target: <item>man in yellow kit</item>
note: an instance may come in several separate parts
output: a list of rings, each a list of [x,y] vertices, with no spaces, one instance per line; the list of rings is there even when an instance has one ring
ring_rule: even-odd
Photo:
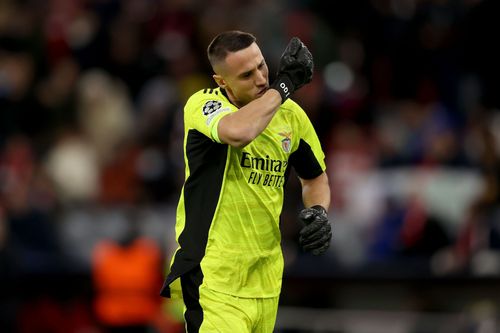
[[[254,36],[240,31],[228,31],[217,35],[208,47],[208,57],[214,71],[213,77],[219,88],[199,91],[190,97],[184,108],[185,137],[184,142],[186,177],[177,210],[176,235],[179,246],[172,259],[171,269],[160,294],[167,297],[181,295],[185,304],[186,332],[259,333],[272,333],[276,318],[283,271],[283,259],[280,242],[279,217],[282,211],[284,186],[290,167],[294,168],[302,183],[302,196],[305,209],[298,214],[304,225],[300,233],[299,243],[303,249],[317,255],[324,253],[329,246],[332,234],[327,215],[330,199],[330,189],[325,171],[324,154],[311,122],[300,106],[288,98],[293,92],[311,81],[313,69],[312,56],[306,46],[296,37],[291,39],[281,58],[275,83],[268,83],[268,68]]]

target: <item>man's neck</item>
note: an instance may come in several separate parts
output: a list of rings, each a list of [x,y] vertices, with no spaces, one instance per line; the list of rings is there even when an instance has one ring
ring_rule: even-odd
[[[244,105],[240,105],[240,103],[239,103],[231,92],[226,90],[226,89],[221,88],[221,92],[231,103],[232,104],[236,106],[238,108],[240,108]]]

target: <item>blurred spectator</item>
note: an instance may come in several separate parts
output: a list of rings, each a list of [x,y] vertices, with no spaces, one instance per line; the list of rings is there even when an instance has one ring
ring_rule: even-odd
[[[59,200],[62,204],[93,202],[97,197],[99,186],[99,162],[96,148],[92,146],[82,138],[72,132],[63,134],[54,144],[48,153],[45,166],[47,173],[54,184]]]
[[[177,195],[177,190],[182,186],[181,181],[184,167],[182,159],[183,154],[182,149],[183,127],[179,118],[183,116],[182,108],[180,104],[179,88],[174,80],[166,76],[155,76],[144,85],[137,99],[137,125],[138,139],[142,148],[137,158],[135,167],[144,188],[143,198],[155,202],[162,202]]]
[[[140,184],[138,165],[138,160],[140,152],[136,146],[131,146],[125,145],[116,149],[113,158],[103,163],[98,181],[99,185],[99,193],[98,202],[104,205],[117,204],[132,204],[140,202],[141,196],[146,194],[141,192],[142,188]]]
[[[78,84],[78,118],[83,134],[88,140],[97,154],[97,160],[99,164],[103,163],[113,158],[119,147],[135,135],[133,125],[134,121],[131,101],[125,86],[118,80],[101,70],[91,70],[82,75]]]
[[[0,156],[0,198],[5,210],[8,234],[7,240],[12,256],[16,271],[24,273],[61,271],[60,251],[57,228],[53,220],[53,213],[54,203],[52,190],[49,184],[43,182],[39,183],[42,171],[37,166],[32,146],[25,137],[11,137]]]
[[[468,162],[464,155],[456,129],[456,125],[446,109],[441,105],[434,103],[423,103],[413,100],[402,100],[379,111],[376,129],[380,145],[381,159],[380,164],[385,167],[407,165],[432,166],[453,166],[458,167],[467,166]]]
[[[38,112],[32,90],[32,85],[35,78],[34,67],[34,61],[31,55],[23,51],[13,51],[5,50],[0,50],[0,121],[0,144],[4,144],[10,135],[14,135],[20,133],[33,136],[44,128],[37,126],[44,123],[43,118]]]
[[[492,116],[487,114],[484,109],[479,108],[472,119],[469,137],[474,143],[475,162],[479,164],[479,169],[484,180],[484,187],[469,208],[461,226],[460,226],[454,247],[443,253],[437,258],[436,263],[439,273],[444,274],[455,273],[470,270],[474,275],[485,276],[495,276],[500,274],[500,162],[499,146],[494,134],[500,130],[499,115]]]
[[[101,241],[93,248],[92,267],[92,274],[95,291],[94,310],[99,323],[105,328],[105,332],[111,333],[116,332],[152,332],[157,322],[161,322],[163,327],[168,320],[167,314],[162,313],[161,300],[158,296],[158,291],[161,287],[162,277],[162,255],[158,246],[155,241],[139,236],[135,220],[128,228],[128,232],[117,242],[110,239]],[[170,327],[169,332],[180,332],[180,326],[170,319]]]
[[[78,64],[70,57],[61,60],[53,65],[52,69],[47,76],[40,80],[36,87],[36,94],[38,105],[38,112],[46,118],[44,122],[45,128],[43,140],[43,144],[52,144],[58,134],[68,128],[76,128],[77,124],[76,104],[75,95],[76,84],[80,74],[80,69]]]

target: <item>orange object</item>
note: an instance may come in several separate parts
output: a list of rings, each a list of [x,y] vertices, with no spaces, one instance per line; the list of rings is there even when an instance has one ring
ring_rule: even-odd
[[[112,241],[103,241],[97,244],[93,253],[93,280],[96,291],[94,310],[99,321],[103,324],[110,326],[144,325],[153,322],[161,310],[161,299],[158,295],[161,285],[161,258],[160,249],[154,241],[138,238],[127,246],[122,246]]]

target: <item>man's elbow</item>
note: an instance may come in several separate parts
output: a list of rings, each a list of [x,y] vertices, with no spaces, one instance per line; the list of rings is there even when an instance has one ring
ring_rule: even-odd
[[[250,143],[255,139],[255,135],[253,135],[250,131],[236,128],[232,128],[232,129],[219,132],[219,137],[221,141],[233,147],[238,148],[242,148],[246,146]]]
[[[241,149],[248,145],[252,140],[250,140],[239,138],[233,138],[231,139],[222,139],[221,141],[235,148]]]

